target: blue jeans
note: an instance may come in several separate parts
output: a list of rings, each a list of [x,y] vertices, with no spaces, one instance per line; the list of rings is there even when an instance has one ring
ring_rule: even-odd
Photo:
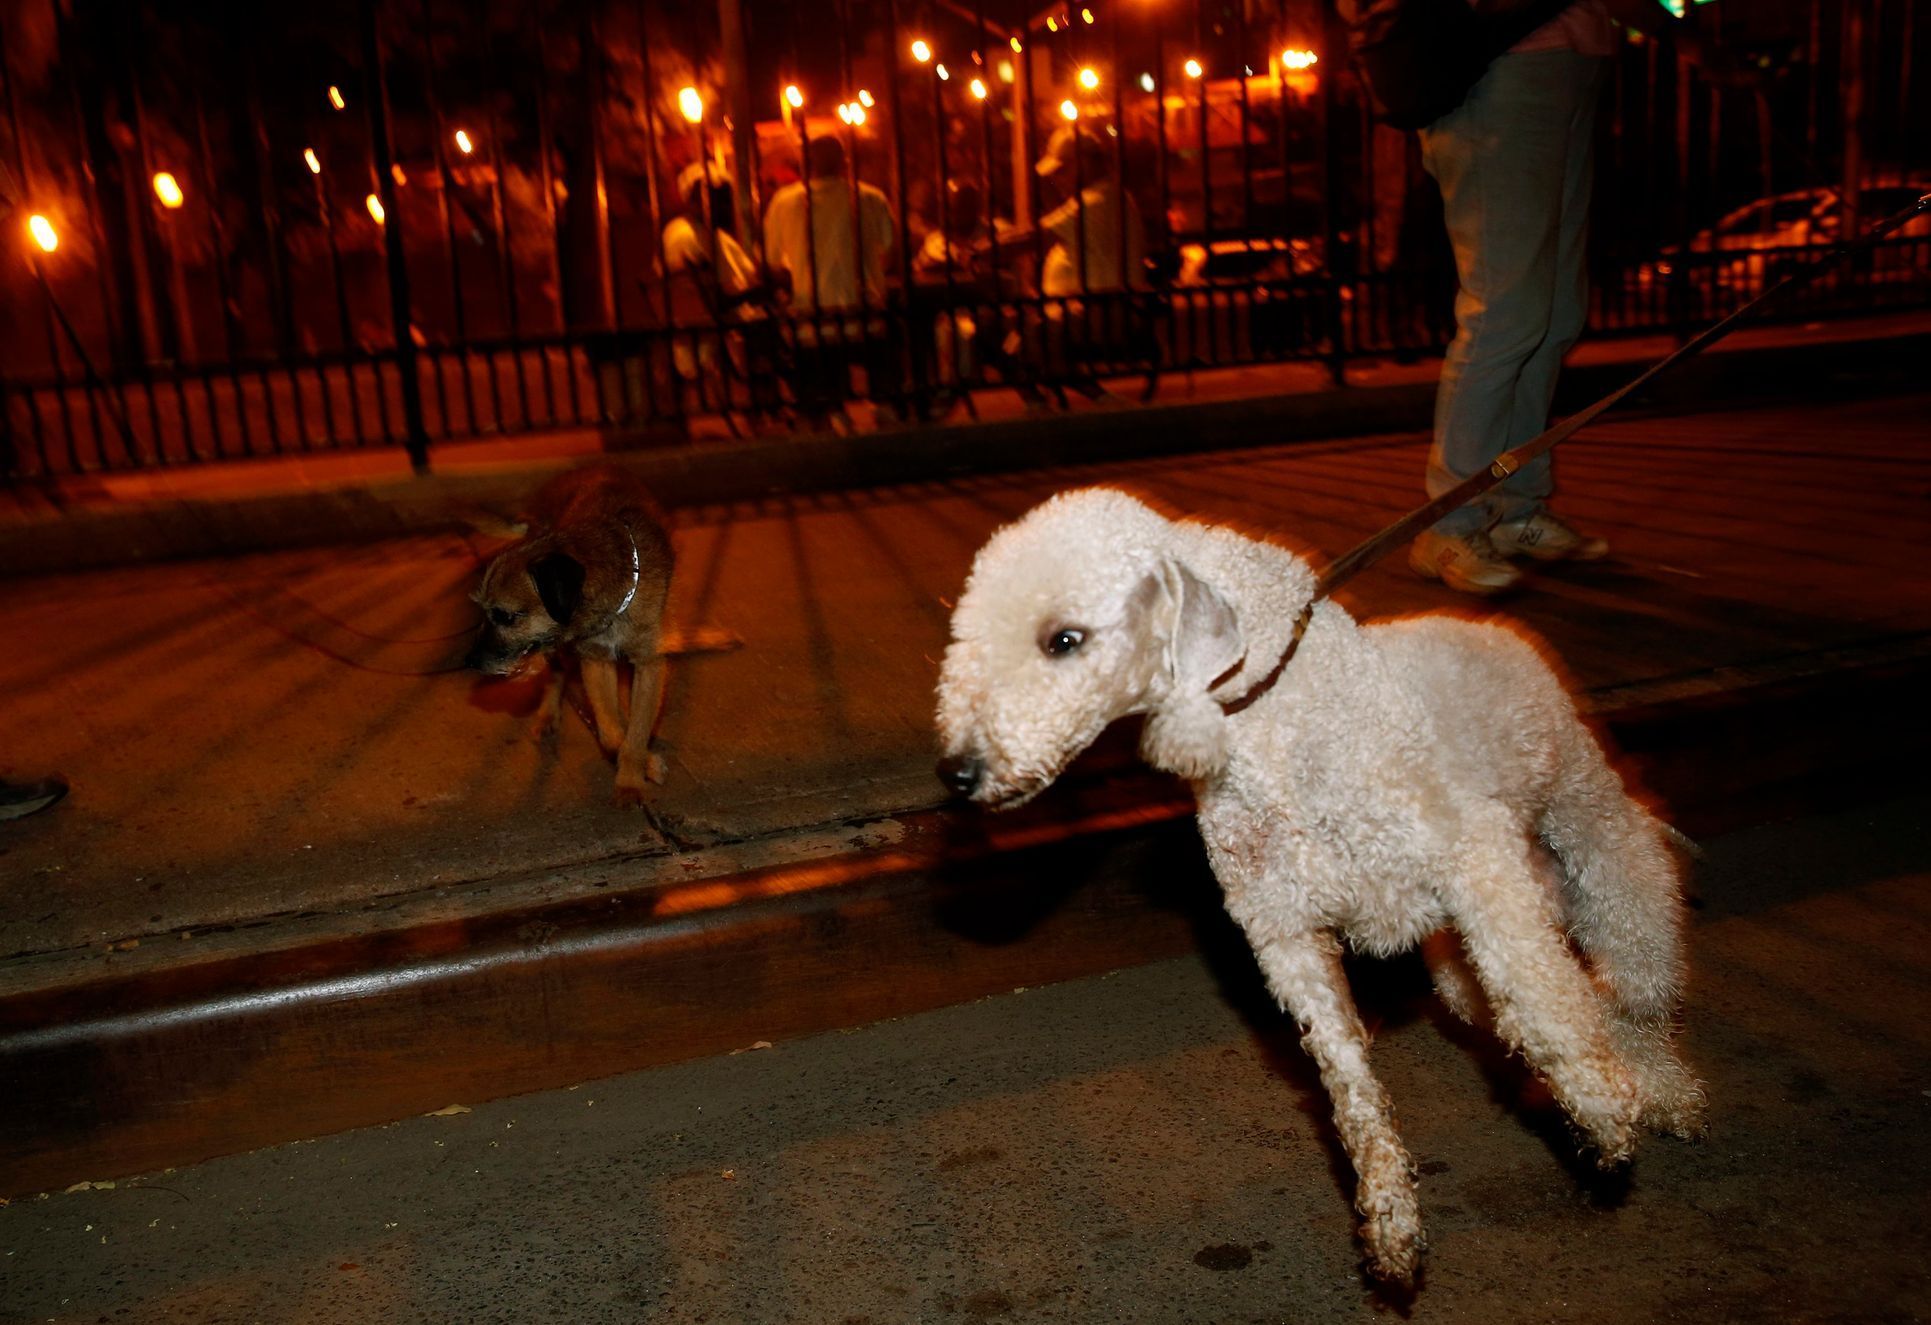
[[[1502,55],[1491,65],[1462,106],[1420,132],[1424,166],[1439,184],[1460,282],[1455,308],[1458,329],[1440,375],[1426,485],[1431,498],[1487,466],[1499,454],[1534,437],[1547,426],[1561,360],[1580,335],[1587,312],[1585,249],[1593,167],[1593,122],[1606,60],[1565,50]],[[1477,501],[1443,516],[1436,531],[1461,536],[1534,513],[1552,492],[1551,458],[1545,452]]]

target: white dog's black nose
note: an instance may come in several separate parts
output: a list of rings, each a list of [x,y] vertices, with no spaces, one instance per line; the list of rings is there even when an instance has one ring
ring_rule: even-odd
[[[970,796],[977,788],[984,772],[983,762],[974,755],[947,755],[939,761],[937,768],[938,777],[947,788],[959,796]]]

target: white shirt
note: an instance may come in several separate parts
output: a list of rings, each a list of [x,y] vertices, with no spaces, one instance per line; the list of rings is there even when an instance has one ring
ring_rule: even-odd
[[[798,181],[778,190],[767,207],[764,228],[766,260],[773,269],[787,272],[791,279],[794,309],[799,312],[855,310],[861,303],[861,270],[863,302],[877,309],[886,296],[885,266],[894,241],[895,220],[885,194],[869,184],[858,184],[859,224],[854,227],[851,186],[843,177],[812,180],[808,200],[804,183]]]
[[[701,271],[711,266],[713,256],[711,231],[699,221],[680,216],[668,223],[663,232],[663,259],[668,277]],[[720,294],[727,298],[744,294],[757,282],[756,266],[731,234],[722,232],[716,235],[717,284]],[[693,279],[672,280],[672,316],[675,326],[689,328],[704,327],[712,322],[713,310]],[[716,363],[717,337],[694,334],[672,338],[673,359],[679,375],[694,380],[700,365],[708,367]],[[766,313],[755,305],[740,304],[722,315],[729,319],[746,323],[762,319]]]
[[[1054,238],[1056,245],[1046,256],[1040,276],[1043,294],[1055,297],[1075,296],[1083,292],[1118,291],[1128,287],[1147,289],[1144,263],[1145,239],[1142,222],[1133,200],[1111,179],[1092,184],[1041,219],[1040,228]],[[1121,205],[1125,206],[1125,281],[1122,277]],[[1082,283],[1082,250],[1084,254],[1084,279]]]
[[[664,262],[670,274],[699,270],[709,266],[713,260],[712,235],[708,228],[690,218],[680,216],[667,223],[663,233]],[[726,297],[742,295],[756,283],[756,266],[731,234],[721,232],[716,235],[717,282],[721,291]]]

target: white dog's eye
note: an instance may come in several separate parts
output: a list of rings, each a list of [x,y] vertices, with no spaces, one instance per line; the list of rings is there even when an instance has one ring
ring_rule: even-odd
[[[1063,656],[1079,648],[1085,639],[1085,632],[1077,628],[1063,628],[1045,637],[1042,641],[1042,648],[1050,656]]]

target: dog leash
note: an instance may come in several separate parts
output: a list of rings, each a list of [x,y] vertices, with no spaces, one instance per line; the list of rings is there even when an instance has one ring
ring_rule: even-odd
[[[1667,370],[1707,349],[1765,306],[1844,259],[1865,248],[1931,210],[1931,194],[1926,194],[1858,237],[1809,262],[1760,295],[1728,315],[1618,389],[1540,433],[1537,437],[1496,457],[1489,466],[1405,516],[1328,565],[1317,581],[1315,592],[1296,619],[1287,645],[1269,672],[1237,698],[1219,702],[1224,713],[1231,716],[1250,706],[1276,683],[1299,647],[1318,603],[1386,553],[1394,544],[1409,540],[1423,528],[1509,478],[1525,463],[1554,448]]]

